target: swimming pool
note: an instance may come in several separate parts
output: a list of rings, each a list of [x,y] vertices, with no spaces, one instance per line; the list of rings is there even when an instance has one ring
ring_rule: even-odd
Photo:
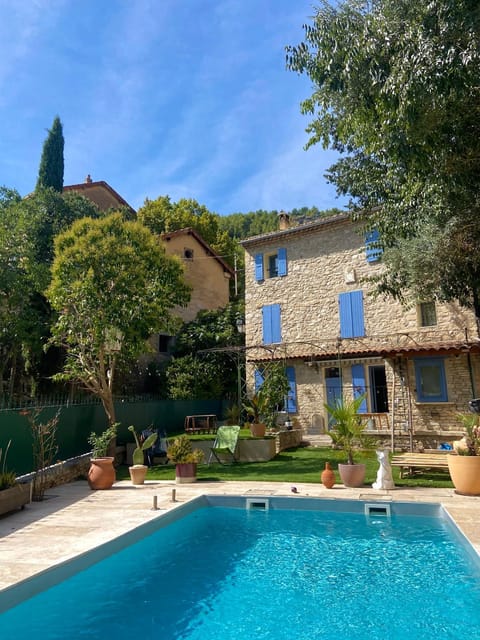
[[[370,508],[361,502],[294,498],[254,498],[248,510],[245,497],[230,498],[210,496],[197,500],[68,565],[0,596],[0,608],[61,578],[61,583],[0,614],[0,637],[22,640],[37,637],[46,640],[111,637],[120,640],[138,632],[145,639],[157,638],[191,640],[246,640],[273,638],[281,640],[416,638],[424,640],[459,637],[480,638],[480,559],[463,541],[439,505],[391,504],[374,503]],[[101,561],[79,571],[95,560]]]

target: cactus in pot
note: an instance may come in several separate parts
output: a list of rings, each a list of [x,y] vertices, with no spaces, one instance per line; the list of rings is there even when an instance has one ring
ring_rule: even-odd
[[[135,438],[136,446],[132,455],[133,463],[135,465],[144,465],[144,451],[150,448],[155,444],[158,434],[154,433],[150,434],[142,443],[135,429],[132,425],[128,427],[129,432],[130,430]]]
[[[133,425],[127,427],[132,433],[135,439],[136,447],[133,452],[132,456],[133,466],[129,467],[129,471],[133,484],[143,484],[146,477],[147,467],[144,463],[144,452],[153,446],[158,436],[158,433],[152,433],[142,442]]]

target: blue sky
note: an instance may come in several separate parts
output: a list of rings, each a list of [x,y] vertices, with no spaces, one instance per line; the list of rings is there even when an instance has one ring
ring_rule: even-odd
[[[307,117],[300,115],[300,101],[313,93],[309,79],[285,70],[285,44],[298,44],[303,38],[302,26],[313,14],[314,2],[301,0],[0,0],[0,183],[17,189],[24,196],[35,186],[43,142],[56,114],[62,119],[65,139],[65,185],[82,182],[88,173],[95,180],[105,180],[136,209],[148,198],[169,195],[174,202],[183,197],[193,198],[218,214],[313,206],[321,209],[344,205],[322,174],[337,157],[317,146],[305,152]]]

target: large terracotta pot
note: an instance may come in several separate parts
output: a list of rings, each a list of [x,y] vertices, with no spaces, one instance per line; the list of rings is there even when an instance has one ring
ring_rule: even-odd
[[[131,479],[133,485],[144,485],[145,479],[148,469],[147,465],[134,465],[129,467],[129,471]]]
[[[88,483],[91,489],[110,489],[115,481],[116,477],[115,469],[113,465],[114,459],[113,457],[106,457],[104,458],[98,458],[92,459],[88,473]]]
[[[264,423],[251,423],[250,425],[250,429],[252,436],[257,437],[263,437],[265,436],[266,426]]]
[[[447,454],[447,461],[451,478],[455,488],[455,492],[462,495],[472,496],[476,496],[480,495],[480,456],[468,456],[453,454]]]
[[[176,483],[178,484],[196,482],[197,479],[196,474],[197,467],[197,463],[176,463]]]
[[[338,470],[339,474],[344,486],[353,488],[357,487],[361,487],[364,483],[365,478],[366,468],[365,464],[338,464]]]

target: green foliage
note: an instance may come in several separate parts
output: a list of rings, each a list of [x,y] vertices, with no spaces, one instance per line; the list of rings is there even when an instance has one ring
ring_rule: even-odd
[[[464,304],[473,305],[479,317],[480,260],[475,250],[480,234],[480,200],[478,196],[478,158],[480,154],[480,102],[478,98],[480,75],[480,7],[475,0],[419,0],[415,2],[347,0],[338,4],[322,2],[311,23],[305,26],[305,40],[297,46],[287,46],[287,65],[291,70],[308,75],[314,84],[314,92],[302,105],[302,112],[311,117],[309,145],[320,143],[343,153],[342,157],[330,170],[328,176],[341,194],[351,194],[354,214],[369,228],[378,228],[386,250],[382,259],[386,267],[385,278],[379,292],[401,296],[405,289],[420,284],[417,297],[424,293],[423,274],[427,271],[429,294],[443,300],[459,299]],[[427,267],[417,258],[415,250],[405,251],[415,237],[428,263]]]
[[[243,304],[233,303],[222,309],[199,312],[195,320],[183,325],[177,336],[173,353],[174,358],[168,365],[166,372],[168,383],[168,396],[174,399],[220,398],[236,394],[238,359],[232,354],[224,353],[221,349],[243,345],[244,336],[238,332],[236,322],[239,316],[243,316]],[[200,353],[210,349],[218,349],[218,351]],[[240,359],[243,363],[244,354],[240,354]]]
[[[176,358],[167,366],[166,374],[169,398],[177,400],[199,399],[220,398],[224,393],[224,381],[221,376],[217,363],[203,360],[192,355],[188,355]]]
[[[57,315],[57,319],[52,328],[52,342],[66,349],[66,360],[63,372],[57,379],[76,380],[102,400],[109,422],[114,422],[113,390],[117,367],[127,367],[146,351],[146,340],[154,333],[175,328],[176,323],[171,311],[175,305],[184,305],[188,302],[190,289],[184,281],[182,265],[175,257],[169,257],[153,234],[139,222],[123,221],[120,213],[96,220],[85,218],[74,223],[69,230],[55,238],[55,258],[52,268],[52,280],[46,295]]]
[[[81,196],[75,197],[71,194],[62,195],[50,188],[41,188],[23,200],[16,193],[5,189],[0,193],[0,296],[2,300],[0,307],[0,322],[2,329],[0,340],[0,352],[2,356],[0,366],[0,377],[11,375],[9,388],[12,393],[17,387],[25,390],[30,385],[33,393],[38,380],[50,374],[49,368],[53,353],[45,354],[43,348],[48,338],[51,319],[51,310],[43,295],[50,279],[50,264],[53,258],[53,236],[67,228],[77,217],[85,215],[98,216],[98,209]]]
[[[134,449],[132,457],[134,465],[144,465],[144,451],[148,449],[154,445],[157,439],[158,435],[157,433],[151,433],[142,443],[139,436],[135,430],[134,426],[128,426],[128,430],[132,432],[136,443],[136,448]]]
[[[234,256],[236,252],[236,245],[226,232],[222,231],[219,226],[220,216],[211,212],[203,205],[192,199],[181,199],[176,203],[172,203],[169,196],[161,196],[155,200],[146,200],[143,207],[138,210],[138,219],[154,233],[159,234],[187,228],[193,228],[202,238],[220,256],[232,267],[234,263]]]
[[[37,182],[37,188],[52,188],[57,192],[61,193],[63,189],[64,169],[64,146],[63,127],[59,117],[56,116],[44,144],[39,168],[39,172]]]
[[[96,459],[106,457],[111,442],[116,438],[118,423],[114,423],[101,433],[99,435],[92,431],[88,439],[88,443],[92,448],[92,459]]]
[[[192,444],[187,435],[183,434],[174,439],[174,441],[168,446],[167,453],[168,459],[173,463],[198,463],[203,461],[204,455],[201,449],[193,449]]]
[[[348,464],[354,464],[354,452],[359,448],[365,445],[367,441],[364,432],[366,424],[362,422],[358,412],[360,407],[366,396],[364,394],[352,400],[343,399],[332,405],[325,404],[324,406],[334,421],[334,428],[328,434],[332,439],[333,443],[345,453]]]

